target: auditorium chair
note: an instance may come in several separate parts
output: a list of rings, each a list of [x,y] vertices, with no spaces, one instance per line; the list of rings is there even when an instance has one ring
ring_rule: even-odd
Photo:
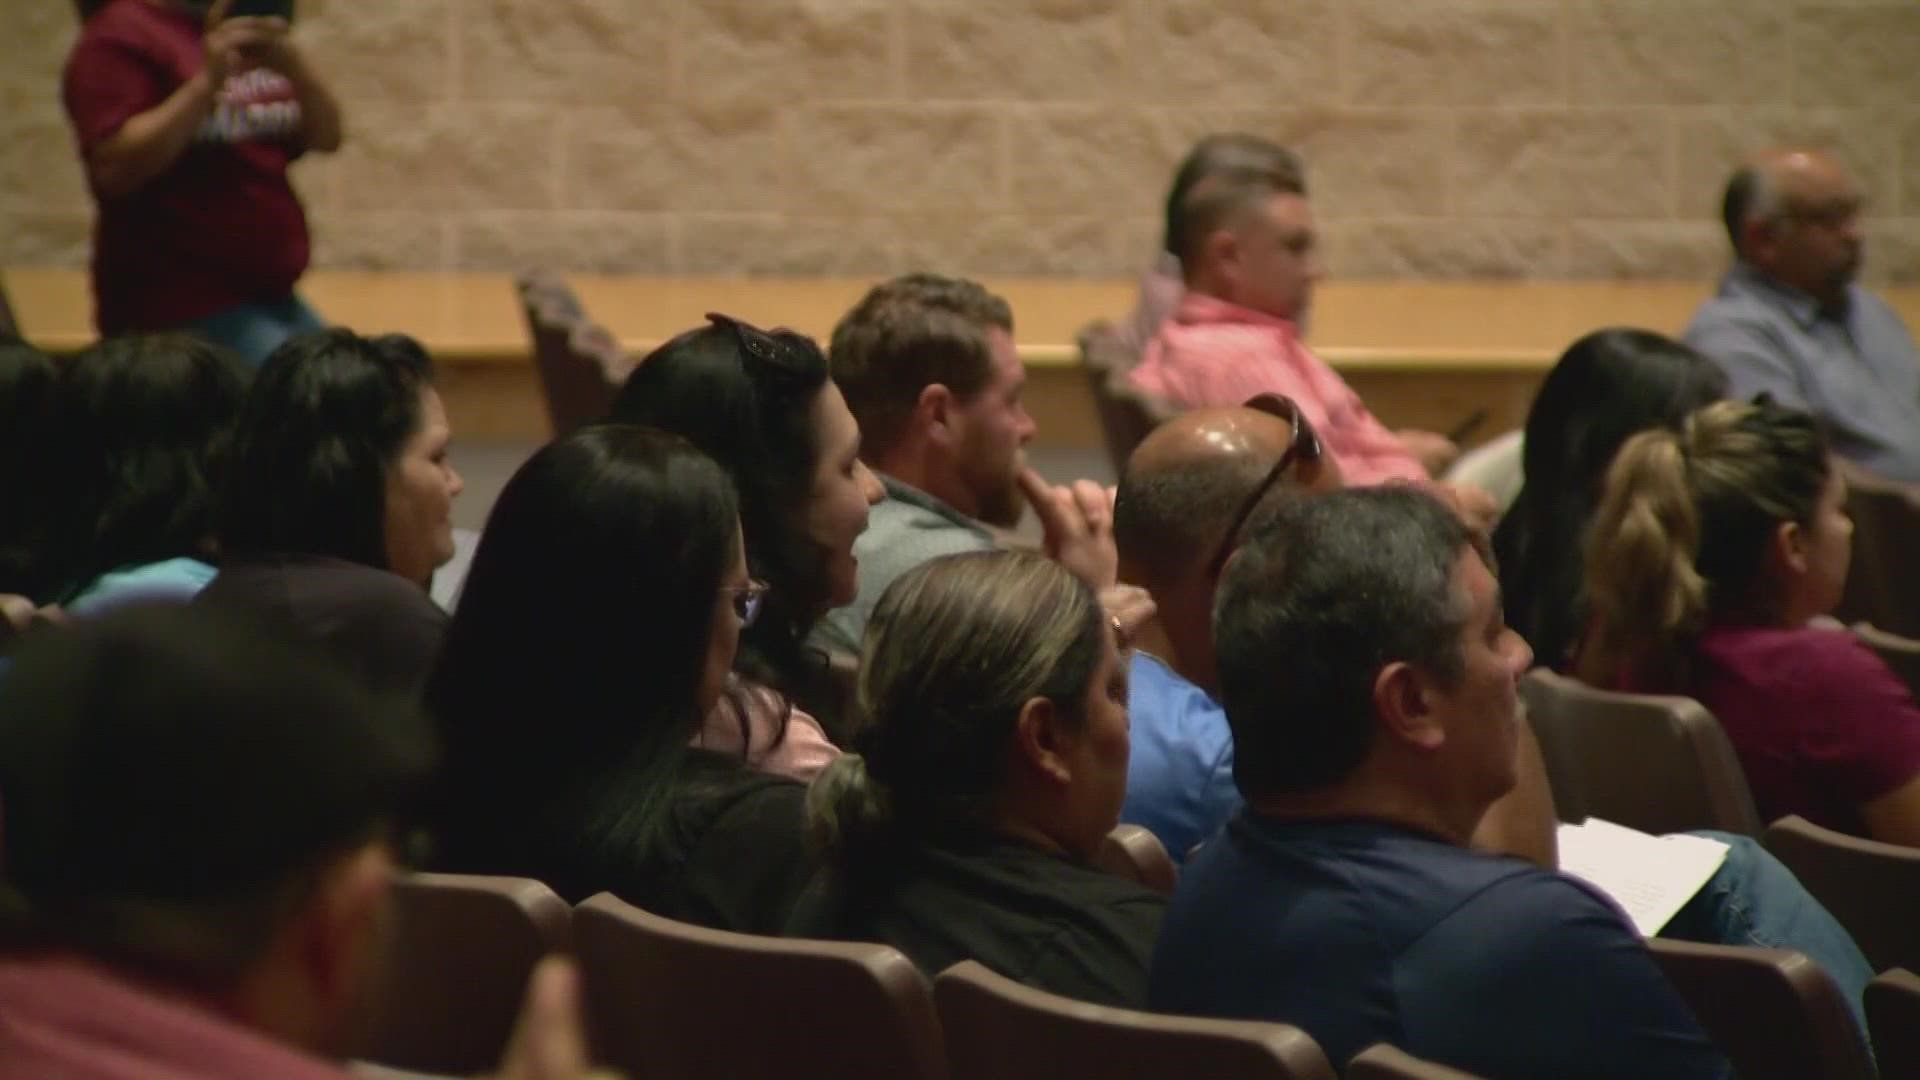
[[[835,1077],[844,1080],[941,1080],[948,1074],[931,996],[925,978],[902,954],[884,945],[758,937],[699,927],[660,917],[601,892],[575,908],[574,929],[593,1061],[637,1077],[660,1076],[686,1080],[788,1080],[798,1077]]]
[[[381,1065],[431,1074],[468,1075],[497,1067],[519,1014],[530,975],[541,957],[571,948],[570,908],[544,884],[525,878],[419,873],[398,878],[393,889],[391,932],[370,1038],[357,1056]]]
[[[1763,846],[1784,864],[1850,933],[1876,972],[1898,967],[1920,970],[1920,850],[1843,834],[1811,823],[1798,816],[1787,816],[1769,825],[1761,837]]]
[[[1650,938],[1646,946],[1714,1042],[1728,1056],[1741,1080],[1871,1080],[1875,1072],[1863,1036],[1838,986],[1811,959],[1794,951],[1694,943]]]
[[[1477,1080],[1476,1075],[1415,1057],[1385,1043],[1367,1048],[1353,1058],[1344,1074],[1345,1080]]]
[[[1520,690],[1556,790],[1569,784],[1587,814],[1657,835],[1700,829],[1715,829],[1750,836],[1760,833],[1759,816],[1741,766],[1717,720],[1700,704],[1685,697],[1633,694],[1599,690],[1544,668],[1535,668],[1521,679]]]
[[[975,961],[965,961],[939,974],[933,988],[953,1080],[1154,1080],[1333,1080],[1334,1073],[1318,1045],[1300,1029],[1277,1023],[1168,1016],[1079,1002],[1026,986],[992,972]]]
[[[516,288],[530,334],[535,366],[552,432],[558,438],[583,425],[599,421],[607,415],[630,367],[611,334],[587,319],[576,295],[559,277],[544,271],[528,271],[516,277]]]
[[[1895,968],[1874,978],[1864,991],[1864,1004],[1873,1048],[1881,1075],[1891,1080],[1895,1078],[1920,1077],[1920,977],[1905,968]]]
[[[1104,839],[1093,861],[1100,869],[1135,882],[1164,895],[1171,895],[1176,882],[1177,871],[1163,845],[1152,832],[1138,825],[1123,823],[1115,827]]]
[[[1882,631],[1908,638],[1920,638],[1920,574],[1915,573],[1913,552],[1920,547],[1920,487],[1871,476],[1849,467],[1846,510],[1853,523],[1851,564],[1841,600],[1833,614],[1845,624],[1868,622]]]
[[[1128,347],[1118,329],[1110,321],[1102,320],[1091,324],[1081,331],[1077,339],[1081,371],[1086,376],[1115,475],[1121,475],[1132,451],[1153,428],[1179,411],[1175,405],[1141,391],[1131,385],[1126,376],[1138,359]]]

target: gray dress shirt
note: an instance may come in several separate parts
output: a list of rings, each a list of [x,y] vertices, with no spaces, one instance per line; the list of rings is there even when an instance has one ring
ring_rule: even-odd
[[[1899,481],[1920,483],[1920,356],[1907,329],[1891,306],[1859,286],[1849,286],[1841,310],[1823,310],[1811,297],[1770,280],[1742,263],[1723,276],[1716,294],[1698,309],[1683,336],[1686,342],[1724,368],[1734,396],[1745,399],[1765,390],[1779,403],[1806,409],[1825,423],[1834,451],[1872,472]]]
[[[810,636],[811,644],[830,651],[858,654],[867,623],[885,590],[899,577],[920,564],[942,555],[991,550],[997,545],[987,528],[931,495],[883,474],[879,474],[887,496],[870,508],[868,529],[855,542],[853,551],[858,563],[858,595],[852,604],[830,611],[815,627]]]

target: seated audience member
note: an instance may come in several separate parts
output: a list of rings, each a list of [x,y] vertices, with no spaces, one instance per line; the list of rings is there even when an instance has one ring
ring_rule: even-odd
[[[1854,283],[1862,261],[1861,192],[1842,165],[1826,152],[1790,148],[1766,153],[1738,170],[1727,185],[1722,211],[1735,260],[1713,296],[1699,308],[1685,332],[1685,341],[1726,369],[1733,396],[1744,400],[1764,391],[1782,405],[1806,409],[1824,423],[1836,453],[1873,473],[1904,482],[1920,484],[1920,354],[1899,315],[1884,300]]]
[[[50,358],[19,339],[0,335],[0,595],[16,595],[33,604],[53,602],[62,583],[53,558],[57,546],[52,537],[54,491],[43,454],[55,431],[50,419],[56,368]]]
[[[1240,408],[1191,410],[1155,429],[1133,452],[1119,486],[1114,513],[1122,580],[1146,588],[1155,602],[1158,617],[1143,630],[1131,658],[1129,680],[1130,752],[1127,790],[1120,820],[1150,829],[1177,862],[1219,829],[1243,803],[1232,774],[1233,745],[1225,714],[1218,704],[1211,620],[1219,574],[1247,521],[1286,492],[1326,491],[1341,486],[1337,465],[1320,451],[1316,434],[1289,400],[1268,395]]]
[[[1159,619],[1142,630],[1129,675],[1130,756],[1127,795],[1120,819],[1151,829],[1177,860],[1220,830],[1244,804],[1233,776],[1234,746],[1226,714],[1218,702],[1211,618],[1217,583],[1231,546],[1265,513],[1289,496],[1337,488],[1341,481],[1330,462],[1317,454],[1310,426],[1292,427],[1290,405],[1282,399],[1257,399],[1250,408],[1188,412],[1157,429],[1137,450],[1121,483],[1115,518],[1125,580],[1145,584],[1158,606]],[[1820,963],[1860,1012],[1861,992],[1874,973],[1848,934],[1784,867],[1750,837],[1705,833],[1730,847],[1718,871],[1659,932],[1677,940],[1797,949]],[[1532,733],[1522,723],[1519,783],[1485,813],[1471,840],[1477,849],[1520,856],[1550,870],[1559,867],[1550,785]]]
[[[1607,468],[1628,437],[1652,427],[1676,427],[1689,413],[1725,395],[1725,378],[1715,366],[1688,347],[1651,331],[1612,327],[1583,336],[1565,351],[1543,382],[1530,407],[1525,427],[1524,487],[1492,535],[1509,624],[1527,640],[1540,660],[1556,668],[1567,666],[1585,620],[1582,551]]]
[[[1176,309],[1185,293],[1180,253],[1185,250],[1183,209],[1192,193],[1218,176],[1244,172],[1265,172],[1293,178],[1296,185],[1304,189],[1304,168],[1293,151],[1260,137],[1242,133],[1222,133],[1205,136],[1194,145],[1178,165],[1165,200],[1162,250],[1142,278],[1136,308],[1120,330],[1125,344],[1137,356]]]
[[[1832,829],[1920,847],[1920,711],[1904,683],[1848,631],[1809,625],[1838,603],[1849,567],[1852,526],[1844,511],[1845,483],[1813,416],[1769,403],[1722,402],[1694,413],[1678,431],[1649,430],[1626,442],[1610,471],[1591,529],[1608,542],[1588,546],[1586,585],[1592,624],[1578,651],[1576,670],[1588,683],[1634,690],[1682,694],[1697,699],[1719,719],[1742,763],[1763,820],[1794,813]]]
[[[1248,808],[1188,862],[1153,955],[1148,1005],[1159,1012],[1281,1021],[1303,1027],[1337,1062],[1378,1041],[1484,1077],[1729,1076],[1729,1069],[1613,904],[1575,879],[1465,846],[1482,816],[1517,782],[1517,680],[1531,658],[1525,643],[1505,626],[1483,546],[1452,511],[1420,489],[1390,486],[1334,492],[1281,505],[1227,565],[1214,621],[1219,679],[1236,749],[1234,771]]]
[[[682,435],[726,469],[738,491],[749,573],[770,587],[756,623],[742,635],[737,668],[743,676],[782,693],[810,717],[797,724],[788,722],[787,739],[816,719],[828,734],[842,733],[842,699],[823,652],[805,643],[811,630],[829,610],[854,602],[859,584],[854,544],[867,527],[869,506],[883,497],[881,486],[859,457],[861,434],[817,344],[787,329],[767,332],[717,314],[707,326],[681,333],[646,356],[625,382],[612,411],[614,421],[653,427]],[[756,725],[765,726],[767,710],[754,709]]]
[[[53,404],[55,427],[50,454],[58,507],[60,545],[68,584],[61,603],[73,615],[93,615],[130,600],[187,601],[214,577],[214,500],[250,372],[238,358],[193,336],[169,334],[108,339],[62,364]]]
[[[26,643],[0,693],[0,786],[6,792],[4,869],[0,871],[0,1075],[71,1080],[343,1080],[378,967],[394,853],[393,821],[425,779],[431,744],[415,710],[368,696],[322,662],[200,608],[126,609]],[[572,973],[550,960],[537,975],[507,1076],[582,1076],[581,1035]]]
[[[1147,345],[1130,378],[1139,389],[1186,407],[1230,407],[1261,393],[1280,393],[1299,403],[1352,484],[1372,484],[1395,479],[1423,481],[1443,470],[1459,453],[1451,441],[1430,432],[1391,432],[1373,416],[1352,389],[1301,340],[1312,288],[1322,274],[1304,181],[1297,168],[1274,167],[1221,170],[1190,190],[1180,208],[1178,240],[1187,293]]]
[[[1012,339],[1012,312],[1005,300],[972,281],[916,272],[877,285],[836,325],[830,349],[831,372],[860,428],[862,458],[878,476],[887,493],[871,510],[869,528],[853,545],[858,565],[858,593],[852,603],[829,611],[814,632],[815,643],[841,652],[858,653],[865,624],[888,585],[907,570],[935,556],[992,549],[997,543],[991,529],[1017,526],[1030,499],[1036,506],[1049,552],[1098,589],[1114,584],[1109,498],[1097,485],[1084,481],[1070,489],[1052,489],[1027,466],[1024,449],[1036,430],[1019,397],[1027,376]]]
[[[216,523],[223,568],[200,596],[203,602],[240,606],[289,625],[325,647],[375,687],[414,690],[427,678],[445,630],[446,616],[427,596],[433,570],[452,556],[451,503],[464,486],[448,459],[449,427],[426,354],[416,342],[397,334],[367,339],[340,328],[295,337],[275,351],[256,376],[240,414]]]
[[[1144,999],[1146,961],[1165,905],[1162,897],[1135,883],[1093,868],[1087,862],[1116,822],[1125,782],[1128,748],[1124,646],[1091,588],[1052,562],[1033,553],[1005,551],[944,556],[908,571],[887,590],[866,633],[859,693],[868,720],[854,746],[815,780],[808,796],[811,825],[829,863],[801,900],[787,931],[795,936],[874,941],[893,945],[930,976],[967,958],[1040,989],[1089,1001],[1138,1007]]]
[[[439,833],[446,870],[537,877],[573,903],[606,889],[663,916],[726,929],[775,934],[812,869],[803,834],[803,785],[749,770],[739,755],[691,747],[704,716],[746,706],[727,684],[740,632],[763,606],[765,586],[748,578],[733,487],[718,465],[677,437],[644,428],[610,425],[583,428],[538,451],[505,485],[487,523],[426,699],[439,722],[445,754]]]

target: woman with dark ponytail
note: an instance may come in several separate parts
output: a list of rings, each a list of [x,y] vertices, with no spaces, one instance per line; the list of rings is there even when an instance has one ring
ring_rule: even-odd
[[[1119,816],[1127,767],[1126,668],[1114,626],[1087,585],[1040,555],[1008,551],[958,555],[932,560],[901,577],[885,592],[865,633],[859,688],[860,713],[870,719],[847,752],[815,779],[808,793],[809,827],[828,864],[803,896],[787,931],[797,936],[879,941],[900,949],[929,975],[967,958],[1038,988],[1084,1000],[1134,1006],[1144,1003],[1147,963],[1165,906],[1160,896],[1087,863]]]

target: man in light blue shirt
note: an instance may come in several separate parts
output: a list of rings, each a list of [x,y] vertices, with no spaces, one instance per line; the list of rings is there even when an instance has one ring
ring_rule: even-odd
[[[1767,153],[1735,172],[1727,187],[1722,211],[1737,261],[1687,326],[1684,340],[1726,370],[1733,395],[1745,398],[1764,391],[1781,403],[1808,410],[1823,421],[1837,452],[1873,473],[1903,482],[1920,482],[1920,355],[1899,315],[1881,299],[1854,283],[1862,259],[1861,195],[1853,180],[1832,156],[1816,151],[1783,150]]]
[[[1317,440],[1310,430],[1295,431],[1289,402],[1263,395],[1261,408],[1200,409],[1182,414],[1151,432],[1131,456],[1115,502],[1115,535],[1124,582],[1146,588],[1155,600],[1157,619],[1142,631],[1131,663],[1129,693],[1131,747],[1127,791],[1120,820],[1151,830],[1177,862],[1220,828],[1242,803],[1233,775],[1233,745],[1225,714],[1214,695],[1212,605],[1222,560],[1216,555],[1260,508],[1286,491],[1325,490],[1341,484],[1337,464],[1317,452]]]

